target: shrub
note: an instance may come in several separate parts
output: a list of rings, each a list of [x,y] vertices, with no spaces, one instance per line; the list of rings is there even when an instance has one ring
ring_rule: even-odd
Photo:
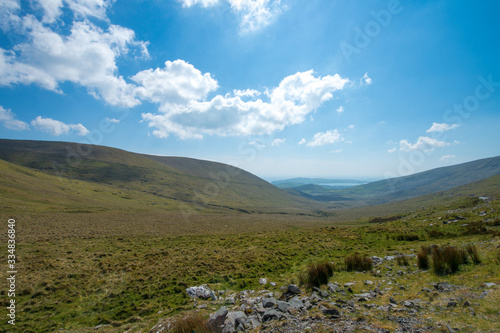
[[[417,241],[421,238],[418,237],[420,236],[416,234],[400,234],[396,236],[395,239],[399,241]]]
[[[432,230],[427,232],[429,238],[438,238],[447,237],[445,236],[447,235],[442,232],[436,230]]]
[[[215,331],[208,329],[207,322],[206,318],[199,313],[195,312],[187,315],[188,316],[180,317],[173,322],[171,328],[168,332],[177,333],[190,333],[194,332],[199,333],[210,333]]]
[[[419,269],[425,270],[429,269],[429,256],[430,252],[431,252],[429,247],[426,247],[422,246],[420,250],[417,254],[417,264]]]
[[[458,249],[452,246],[446,246],[441,248],[437,247],[432,250],[433,269],[435,274],[440,275],[452,274],[458,271],[460,265],[466,261],[466,252],[462,249]]]
[[[498,249],[494,252],[494,262],[499,265],[500,265],[500,248]]]
[[[409,266],[409,258],[404,255],[399,255],[396,259],[398,265],[401,266]]]
[[[348,256],[344,258],[344,260],[347,272],[348,271],[367,271],[371,270],[373,266],[373,262],[372,259],[365,256],[362,256],[358,254],[352,254]]]
[[[480,258],[479,254],[475,245],[471,244],[466,247],[466,250],[469,255],[471,259],[474,264],[479,264],[482,262]]]
[[[319,287],[328,283],[328,279],[332,276],[334,271],[335,271],[335,267],[332,263],[324,261],[324,262],[311,263],[307,267],[305,274],[301,274],[299,278],[301,285],[305,285],[311,288],[314,287]]]
[[[473,223],[468,225],[466,229],[462,233],[462,235],[479,235],[488,234],[489,232],[485,225],[479,222],[480,223]]]

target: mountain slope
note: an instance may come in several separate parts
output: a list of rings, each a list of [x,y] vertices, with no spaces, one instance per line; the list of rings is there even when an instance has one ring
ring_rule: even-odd
[[[179,157],[164,157],[136,154],[113,148],[99,146],[60,142],[0,140],[0,159],[15,165],[40,171],[44,174],[29,175],[41,178],[56,185],[59,180],[75,180],[84,181],[86,187],[97,185],[110,186],[108,191],[120,191],[129,193],[129,197],[145,197],[154,196],[156,202],[159,197],[170,205],[178,206],[182,204],[194,209],[215,209],[244,211],[297,210],[306,209],[310,206],[315,206],[314,202],[290,194],[241,169],[219,163]],[[13,173],[27,174],[27,170],[9,165],[3,165]],[[9,179],[2,179],[4,185]],[[53,177],[50,181],[45,176]]]
[[[500,174],[500,157],[493,157],[446,167],[439,168],[407,176],[378,181],[363,185],[356,186],[345,189],[335,190],[329,190],[327,194],[323,191],[317,199],[323,201],[330,196],[334,200],[328,200],[331,202],[351,200],[355,206],[372,205],[388,202],[408,199],[428,194],[447,190]],[[307,189],[303,196],[311,199],[315,199]],[[292,193],[301,193],[299,188],[293,188],[298,191]]]

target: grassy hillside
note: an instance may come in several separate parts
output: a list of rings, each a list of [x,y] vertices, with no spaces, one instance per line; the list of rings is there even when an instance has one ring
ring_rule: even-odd
[[[10,176],[1,178],[2,192],[7,193],[9,189],[18,187],[17,196],[10,197],[5,200],[28,199],[28,204],[35,209],[37,202],[42,206],[46,199],[39,200],[36,195],[38,186],[50,192],[60,193],[59,200],[52,200],[62,205],[66,202],[75,202],[78,206],[87,207],[84,197],[103,209],[111,207],[141,207],[146,210],[148,206],[168,206],[168,211],[181,206],[191,210],[211,211],[216,210],[261,211],[298,211],[319,205],[302,198],[289,194],[245,171],[225,164],[178,157],[165,157],[142,155],[107,147],[58,142],[0,140],[0,159],[3,160],[2,166]],[[102,193],[117,193],[117,197],[128,201],[109,200],[107,196],[103,197]],[[46,206],[40,209],[51,209]],[[15,181],[20,185],[11,184]],[[19,168],[15,165],[30,169]],[[33,193],[29,192],[34,187]]]
[[[333,189],[319,190],[310,186],[293,188],[297,192],[290,192],[312,199],[316,199],[320,201],[343,202],[350,200],[352,206],[374,205],[394,201],[399,201],[424,195],[448,190],[460,186],[500,174],[500,157],[494,157],[446,167],[439,168],[407,176],[378,181],[363,185],[356,186],[344,189]]]

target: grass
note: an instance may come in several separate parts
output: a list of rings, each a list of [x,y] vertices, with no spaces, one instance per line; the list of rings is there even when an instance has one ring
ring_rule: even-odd
[[[335,266],[332,262],[322,261],[308,264],[305,272],[300,275],[300,285],[304,285],[311,289],[314,287],[319,287],[328,283],[329,278],[333,276],[333,272],[335,271]]]
[[[365,256],[367,255],[363,256],[356,253],[355,254],[351,254],[345,257],[344,261],[346,270],[349,271],[358,271],[360,272],[365,271],[369,271],[373,268],[373,263],[372,259]]]

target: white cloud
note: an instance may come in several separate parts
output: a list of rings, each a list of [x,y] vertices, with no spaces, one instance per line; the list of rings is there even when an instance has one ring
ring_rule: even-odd
[[[356,127],[354,126],[356,125],[352,124],[348,126],[347,129],[353,129]]]
[[[306,143],[307,142],[305,138],[302,138],[299,142],[298,144],[301,145]]]
[[[0,86],[9,86],[19,84],[36,84],[45,89],[61,93],[60,83],[71,82],[86,87],[93,96],[115,106],[132,107],[141,103],[134,97],[135,86],[129,84],[119,75],[116,62],[117,58],[126,54],[133,50],[139,51],[141,55],[147,57],[147,43],[136,41],[134,32],[129,29],[115,25],[109,25],[106,31],[87,21],[74,22],[68,35],[62,35],[56,32],[60,29],[48,27],[31,15],[17,17],[17,32],[23,35],[25,41],[18,44],[11,50],[0,49]],[[95,0],[89,1],[74,0],[65,2],[77,15],[98,15],[98,8],[105,8],[108,1]],[[54,8],[60,8],[60,2],[42,1],[38,4],[45,6],[47,21],[55,17]]]
[[[341,106],[337,109],[335,110],[340,113],[344,112],[344,110],[343,106]]]
[[[136,94],[139,98],[160,104],[160,110],[166,112],[175,107],[173,104],[185,104],[191,101],[196,101],[205,99],[208,94],[218,88],[217,81],[211,77],[210,73],[203,74],[192,65],[182,60],[176,60],[172,62],[170,61],[165,62],[165,68],[162,69],[158,68],[154,70],[151,69],[142,71],[133,76],[131,79],[140,86],[136,88]]]
[[[341,148],[339,149],[330,151],[330,153],[339,153],[343,151],[343,149]]]
[[[426,132],[430,133],[435,132],[442,132],[451,130],[456,128],[460,126],[457,124],[450,124],[452,125],[445,123],[433,123],[433,124]]]
[[[324,132],[319,132],[314,135],[312,139],[308,144],[306,145],[311,147],[320,146],[327,144],[332,144],[344,141],[345,140],[342,136],[338,131],[337,129],[336,129]]]
[[[441,157],[440,160],[440,161],[444,161],[456,158],[456,155],[445,155]]]
[[[106,118],[105,117],[106,121],[113,123],[120,123],[121,120],[113,118]]]
[[[240,29],[244,32],[250,32],[259,30],[269,25],[281,12],[283,8],[281,5],[281,0],[177,0],[182,3],[183,7],[190,7],[196,5],[200,5],[206,8],[214,6],[223,3],[228,3],[235,14],[239,16],[240,20]]]
[[[235,89],[233,92],[234,96],[243,97],[249,97],[254,98],[261,95],[262,93],[258,91],[253,89],[240,90]],[[230,95],[225,95],[228,96]]]
[[[368,75],[368,73],[365,73],[363,77],[362,77],[360,81],[361,85],[370,85],[372,84],[372,80]]]
[[[397,148],[395,147],[388,150],[389,153],[393,153],[393,152],[397,151]]]
[[[49,118],[44,118],[39,116],[30,123],[35,129],[52,135],[57,136],[64,134],[69,134],[71,130],[71,132],[76,132],[76,134],[80,136],[85,136],[90,132],[81,124],[66,124],[60,121]]]
[[[451,145],[450,144],[450,143],[442,141],[440,141],[436,139],[428,137],[421,137],[420,136],[415,144],[410,143],[406,140],[401,140],[400,143],[400,150],[402,151],[409,152],[414,150],[429,151],[433,150],[437,147],[442,147]]]
[[[150,127],[157,128],[152,132],[155,136],[164,138],[173,133],[183,139],[194,138],[200,139],[205,135],[232,136],[270,134],[287,126],[303,122],[306,116],[333,97],[334,92],[342,89],[350,80],[342,78],[337,74],[320,77],[315,77],[312,70],[305,72],[299,72],[283,79],[278,86],[272,89],[267,89],[263,94],[267,101],[260,99],[242,100],[240,90],[235,94],[218,95],[207,101],[203,101],[207,93],[217,88],[217,82],[211,78],[210,73],[202,74],[189,64],[183,63],[184,67],[189,65],[190,81],[182,86],[187,93],[179,94],[177,89],[165,88],[168,93],[160,94],[156,85],[148,86],[144,80],[132,79],[140,84],[145,84],[145,89],[137,95],[160,104],[162,114],[142,113],[143,120],[148,121]],[[248,90],[244,97],[259,96],[254,90]],[[198,82],[194,89],[191,82]],[[155,72],[151,71],[148,76]]]
[[[6,109],[1,106],[0,107],[0,123],[5,127],[12,130],[25,130],[29,129],[29,125],[26,123],[22,121],[15,119],[15,114],[11,112],[11,110],[10,109]]]
[[[273,146],[280,146],[280,145],[285,143],[286,141],[286,139],[278,139],[280,138],[273,140],[271,144]]]
[[[18,26],[20,19],[18,15],[21,8],[20,0],[0,0],[0,27],[3,31],[7,31],[14,26]]]
[[[106,9],[115,1],[109,0],[35,0],[33,4],[44,12],[43,22],[47,23],[51,23],[61,16],[62,12],[62,8],[66,5],[73,13],[76,18],[95,17],[102,20],[106,20]]]

